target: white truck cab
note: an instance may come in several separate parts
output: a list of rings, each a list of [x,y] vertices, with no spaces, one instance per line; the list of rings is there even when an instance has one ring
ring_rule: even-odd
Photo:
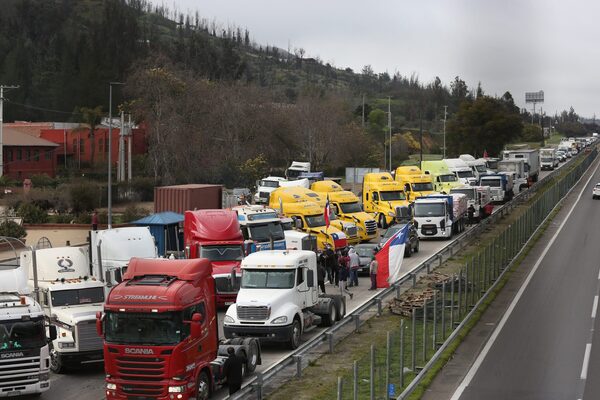
[[[256,192],[254,196],[254,200],[256,204],[269,204],[270,194],[276,189],[280,186],[280,182],[286,182],[286,178],[275,176],[269,176],[256,182]]]
[[[57,328],[58,337],[52,341],[50,352],[51,361],[50,367],[54,373],[62,373],[71,368],[77,368],[84,364],[102,362],[103,358],[103,339],[97,335],[95,325],[96,313],[103,311],[105,285],[90,274],[89,251],[87,247],[59,247],[43,249],[22,251],[20,256],[21,264],[29,269],[29,285],[38,294],[46,319]]]
[[[315,252],[303,250],[271,250],[254,253],[244,258],[241,265],[242,271],[241,287],[236,302],[228,308],[224,321],[225,338],[248,337],[257,337],[263,340],[285,342],[292,348],[299,347],[301,335],[318,325],[332,325],[345,314],[345,299],[341,296],[319,294],[317,284],[317,261]]]

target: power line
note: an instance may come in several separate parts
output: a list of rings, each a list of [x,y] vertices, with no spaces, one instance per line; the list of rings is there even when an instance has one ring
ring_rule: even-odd
[[[32,109],[40,111],[43,111],[57,113],[69,115],[77,115],[81,116],[84,114],[75,111],[71,112],[70,112],[59,110],[50,109],[42,107],[35,106],[27,104],[20,103],[7,99],[5,99],[6,102],[12,104],[24,107],[25,108]]]

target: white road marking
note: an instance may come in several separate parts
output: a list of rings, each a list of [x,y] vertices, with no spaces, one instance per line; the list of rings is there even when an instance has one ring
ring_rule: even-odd
[[[566,216],[538,259],[521,287],[498,325],[483,349],[461,383],[452,396],[450,400],[458,400],[464,391],[468,386],[474,377],[494,343],[520,299],[535,273],[539,267],[542,261],[569,219],[583,195],[592,178],[594,177],[600,165],[599,163],[589,177],[583,187],[579,195]],[[584,365],[588,364],[584,360]],[[575,185],[579,183],[578,181]],[[587,374],[587,366],[586,371]]]
[[[589,359],[591,351],[591,348],[592,344],[587,342],[586,346],[584,358],[580,377],[581,380],[585,380],[587,377],[588,368],[589,364]]]
[[[598,305],[599,296],[597,294],[594,298],[593,307],[592,311],[591,318],[595,318],[596,316],[597,309]]]
[[[600,272],[599,270],[598,279],[599,281],[600,279]]]

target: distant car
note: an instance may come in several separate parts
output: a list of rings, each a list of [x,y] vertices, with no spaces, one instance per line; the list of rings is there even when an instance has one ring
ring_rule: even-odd
[[[566,156],[565,152],[561,151],[558,151],[556,154],[560,162],[564,162],[566,160]]]
[[[600,198],[600,183],[597,183],[593,189],[593,194],[592,198],[595,199]]]
[[[353,246],[360,259],[360,268],[358,272],[369,273],[369,267],[370,263],[373,258],[373,249],[378,248],[378,244],[374,243],[365,243],[359,244]]]
[[[417,230],[413,224],[409,222],[409,233],[406,244],[405,249],[405,257],[411,257],[413,252],[419,252],[419,240]],[[380,243],[379,247],[381,248],[389,238],[390,238],[397,232],[405,226],[405,224],[396,224],[389,227],[381,236]]]

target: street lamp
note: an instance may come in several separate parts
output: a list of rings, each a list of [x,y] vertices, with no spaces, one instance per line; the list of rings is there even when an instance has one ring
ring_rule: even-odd
[[[109,122],[108,145],[108,205],[108,228],[111,229],[112,227],[112,89],[113,85],[124,85],[120,82],[109,82]]]

